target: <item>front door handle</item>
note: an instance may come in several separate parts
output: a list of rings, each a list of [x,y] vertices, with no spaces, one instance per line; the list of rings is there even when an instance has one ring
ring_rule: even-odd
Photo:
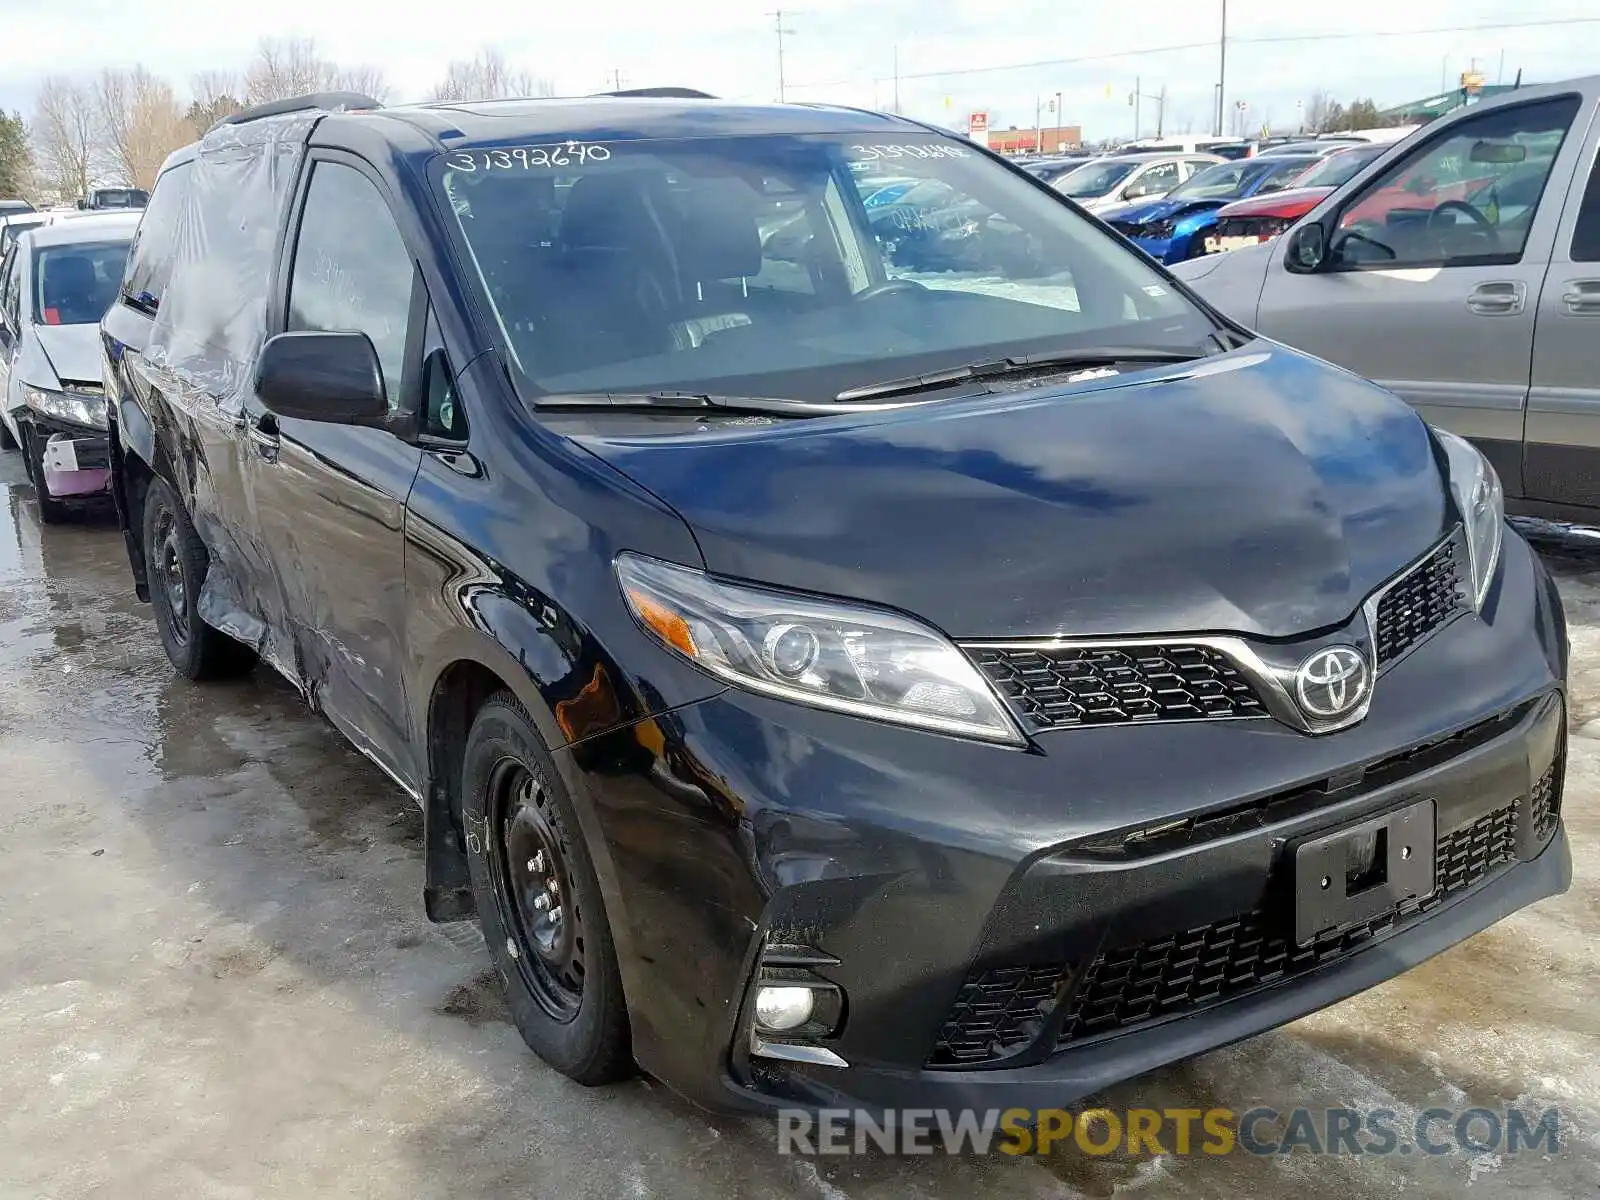
[[[248,436],[255,446],[258,455],[269,462],[276,459],[280,446],[280,438],[277,420],[271,413],[264,413],[251,419],[248,415],[245,419]]]
[[[1473,288],[1467,299],[1467,308],[1478,315],[1518,315],[1524,311],[1526,299],[1526,285],[1520,281],[1492,281],[1481,283]]]
[[[1589,315],[1600,316],[1600,279],[1579,279],[1566,282],[1562,298],[1566,311],[1574,315]]]

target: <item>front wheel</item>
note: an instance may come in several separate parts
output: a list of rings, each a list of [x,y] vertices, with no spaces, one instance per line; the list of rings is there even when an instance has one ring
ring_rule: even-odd
[[[181,502],[167,481],[155,476],[147,487],[143,519],[143,544],[148,587],[160,637],[172,665],[179,674],[192,680],[215,679],[243,674],[252,668],[257,658],[253,650],[204,622],[198,611],[198,598],[208,570],[209,557]]]
[[[524,1041],[542,1059],[577,1082],[593,1086],[617,1081],[633,1072],[629,1027],[615,950],[595,870],[570,799],[527,713],[509,691],[492,696],[477,714],[465,747],[462,794],[472,884],[488,949],[503,981],[509,1009]]]

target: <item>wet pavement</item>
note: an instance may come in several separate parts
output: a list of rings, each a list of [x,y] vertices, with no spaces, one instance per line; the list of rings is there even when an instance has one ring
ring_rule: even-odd
[[[1571,757],[1565,808],[1575,859],[1575,885],[1382,987],[1294,1025],[1117,1088],[1100,1100],[1111,1108],[1391,1108],[1404,1123],[1426,1107],[1560,1109],[1565,1121],[1557,1153],[1371,1157],[1090,1156],[1068,1149],[1041,1159],[868,1156],[809,1160],[779,1154],[773,1124],[705,1116],[644,1079],[602,1091],[574,1086],[530,1056],[510,1025],[474,925],[429,926],[420,911],[420,815],[265,669],[242,683],[195,687],[172,677],[144,607],[133,599],[120,537],[107,518],[43,530],[14,454],[0,455],[0,1143],[0,1197],[579,1197],[788,1198],[1142,1196],[1600,1195],[1600,817],[1600,539],[1569,535],[1541,546],[1560,576],[1575,643]]]

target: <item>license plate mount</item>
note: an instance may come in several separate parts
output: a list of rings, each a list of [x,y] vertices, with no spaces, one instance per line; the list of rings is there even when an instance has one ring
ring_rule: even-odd
[[[1373,919],[1408,900],[1426,898],[1435,888],[1435,805],[1427,798],[1390,812],[1299,842],[1294,848],[1294,935],[1297,946],[1309,945],[1322,935],[1339,932]]]

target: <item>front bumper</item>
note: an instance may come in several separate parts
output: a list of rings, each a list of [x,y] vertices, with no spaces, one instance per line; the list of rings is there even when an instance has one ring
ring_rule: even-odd
[[[929,736],[731,691],[564,750],[557,758],[571,785],[595,806],[612,871],[609,897],[641,1064],[675,1088],[713,1107],[1063,1104],[1114,1082],[1289,1021],[1384,980],[1570,881],[1570,861],[1558,815],[1564,740],[1565,632],[1553,583],[1525,543],[1508,534],[1502,573],[1483,615],[1459,619],[1382,676],[1363,722],[1316,738],[1269,720],[1126,725],[1041,734],[1027,752]],[[1424,799],[1433,801],[1440,887],[1432,897],[1306,949],[1295,944],[1285,889],[1293,847],[1301,839]],[[810,971],[844,991],[843,1029],[817,1042],[848,1064],[841,1068],[752,1058],[747,1013],[752,976],[771,946],[816,952]],[[1178,823],[1165,840],[1142,835]]]
[[[31,408],[23,408],[13,413],[20,427],[28,428],[38,447],[40,472],[46,489],[52,497],[64,500],[82,500],[109,494],[110,479],[109,436],[106,430],[83,426],[41,413]]]

